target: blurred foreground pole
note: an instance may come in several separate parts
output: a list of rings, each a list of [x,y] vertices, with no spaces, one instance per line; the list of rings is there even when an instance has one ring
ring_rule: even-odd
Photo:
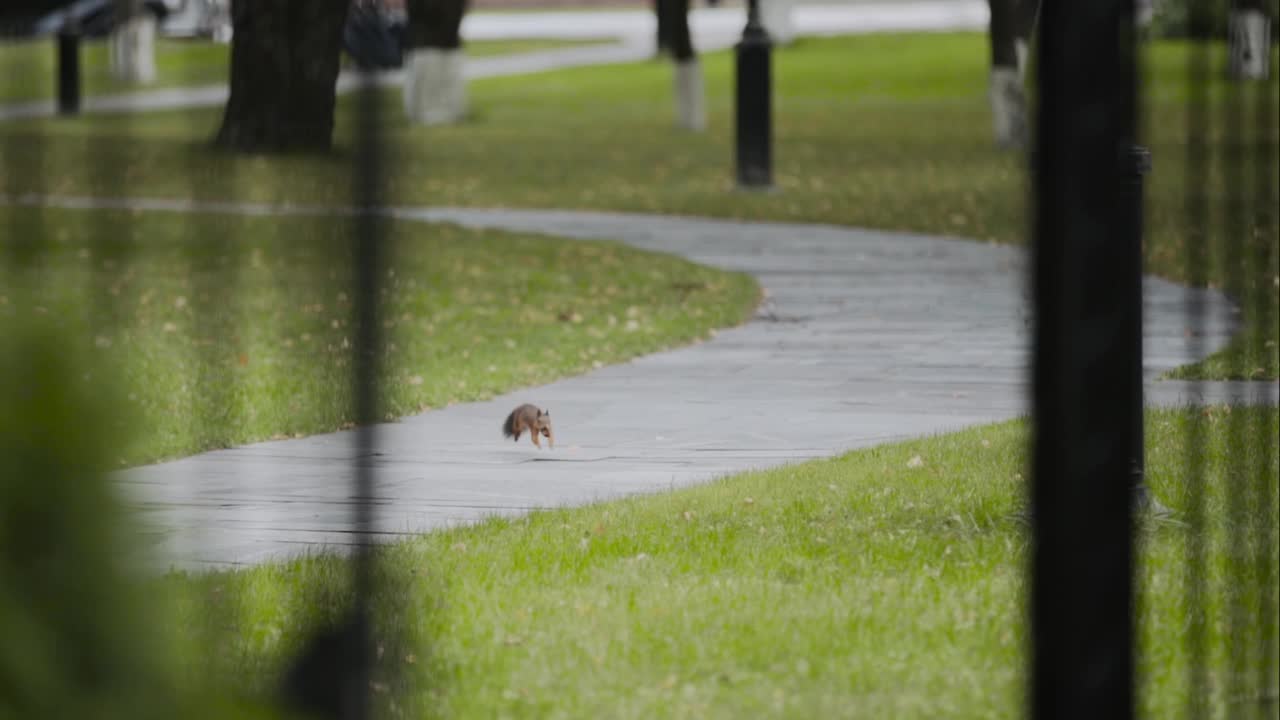
[[[62,115],[75,115],[79,113],[81,104],[80,41],[80,32],[73,20],[67,23],[59,32],[57,38],[57,81],[58,113]]]
[[[1128,293],[1119,311],[1122,322],[1122,332],[1127,333],[1130,349],[1126,357],[1132,377],[1130,391],[1129,417],[1134,426],[1130,437],[1131,483],[1135,496],[1134,510],[1164,509],[1152,495],[1145,481],[1145,431],[1143,369],[1143,249],[1144,179],[1151,169],[1151,153],[1145,146],[1133,145],[1123,151],[1120,198],[1121,212],[1126,214],[1128,226],[1121,226],[1123,247],[1127,249],[1128,256],[1124,268],[1127,275],[1122,281]]]
[[[286,673],[284,695],[291,709],[329,720],[365,720],[375,715],[372,693],[376,654],[373,638],[375,582],[375,515],[377,435],[380,359],[384,353],[379,312],[379,279],[385,272],[386,219],[379,213],[383,202],[384,160],[380,100],[373,68],[362,67],[357,98],[357,131],[353,172],[354,220],[351,230],[351,248],[355,343],[352,381],[356,441],[350,490],[352,539],[355,546],[351,561],[353,600],[342,620],[313,634]]]
[[[1033,543],[1030,604],[1032,639],[1029,710],[1036,720],[1134,717],[1133,549],[1133,456],[1141,426],[1140,373],[1133,372],[1140,347],[1133,335],[1140,327],[1140,252],[1135,252],[1132,194],[1123,190],[1135,140],[1134,0],[1079,0],[1071,3],[1046,3],[1042,9],[1038,72],[1033,263],[1036,322],[1034,356],[1032,487]]]
[[[740,188],[767,188],[772,185],[771,74],[771,57],[772,43],[759,18],[758,0],[749,0],[748,18],[741,41],[736,47],[736,145],[737,179]]]

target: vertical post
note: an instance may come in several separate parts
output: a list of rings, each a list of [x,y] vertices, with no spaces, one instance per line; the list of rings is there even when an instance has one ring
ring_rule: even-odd
[[[1266,80],[1270,75],[1271,41],[1271,20],[1265,3],[1260,0],[1233,0],[1228,16],[1229,56],[1228,69],[1229,76],[1237,80]]]
[[[385,271],[386,221],[379,209],[383,202],[385,156],[382,143],[380,101],[374,70],[366,66],[360,68],[352,191],[355,205],[350,235],[351,278],[353,289],[352,325],[355,337],[351,381],[356,428],[350,492],[352,537],[355,543],[351,566],[354,599],[341,621],[314,634],[288,668],[284,680],[284,698],[290,711],[335,720],[367,720],[375,715],[371,685],[376,654],[373,636],[376,549],[375,544],[376,520],[374,512],[378,439],[380,359],[384,353],[379,304],[381,280]]]
[[[1126,312],[1125,330],[1130,342],[1129,370],[1133,374],[1129,415],[1135,423],[1131,439],[1132,482],[1135,495],[1135,509],[1164,509],[1152,496],[1145,482],[1145,436],[1143,357],[1143,254],[1144,177],[1151,169],[1151,157],[1149,149],[1135,144],[1124,153],[1121,170],[1121,202],[1127,210],[1129,225],[1124,231],[1128,253],[1126,288],[1129,294],[1123,308]]]
[[[772,184],[772,158],[771,55],[772,43],[759,18],[758,0],[749,0],[748,18],[741,41],[736,47],[736,141],[737,179],[739,186],[747,188],[769,188]]]
[[[353,230],[354,270],[355,358],[353,369],[357,447],[352,491],[355,501],[354,525],[359,539],[353,568],[356,599],[355,626],[362,652],[350,659],[354,686],[360,696],[352,708],[351,720],[363,720],[372,714],[369,684],[372,668],[372,598],[374,591],[374,506],[376,487],[377,424],[380,420],[378,379],[383,349],[379,311],[379,288],[384,272],[384,246],[386,223],[378,210],[383,201],[383,155],[379,96],[374,70],[365,67],[360,73],[361,84],[358,99],[357,141],[354,194],[357,200],[357,213]]]
[[[1119,183],[1135,139],[1136,70],[1134,61],[1133,0],[1081,0],[1044,4],[1037,65],[1038,83],[1033,264],[1036,319],[1034,354],[1032,489],[1033,541],[1030,604],[1032,651],[1028,710],[1038,720],[1096,717],[1123,719],[1134,716],[1133,529],[1132,459],[1140,426],[1135,350],[1136,280],[1133,205]]]
[[[653,0],[654,4],[656,23],[656,55],[660,56],[671,49],[670,29],[670,0]]]
[[[57,94],[59,115],[75,115],[79,113],[81,104],[80,41],[80,31],[75,21],[69,21],[59,32],[57,38],[58,81]]]

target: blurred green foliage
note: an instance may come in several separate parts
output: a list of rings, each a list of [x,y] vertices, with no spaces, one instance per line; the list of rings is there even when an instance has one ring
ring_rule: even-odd
[[[105,476],[120,424],[108,421],[116,405],[99,367],[91,386],[64,336],[37,324],[8,322],[2,329],[5,340],[0,350],[0,638],[0,716],[19,718],[80,718],[149,717],[148,707],[159,709],[163,689],[147,633],[139,632],[147,615],[137,585],[126,581],[127,541],[122,531],[121,508]]]

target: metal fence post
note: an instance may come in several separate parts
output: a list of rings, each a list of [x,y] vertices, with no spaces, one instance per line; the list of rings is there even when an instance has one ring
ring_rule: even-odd
[[[1143,295],[1143,264],[1144,177],[1151,170],[1151,155],[1148,149],[1140,145],[1133,145],[1126,149],[1121,158],[1121,204],[1127,209],[1130,226],[1124,234],[1129,254],[1127,266],[1130,281],[1126,285],[1130,295],[1123,307],[1126,312],[1126,332],[1132,345],[1129,358],[1130,370],[1134,375],[1129,415],[1135,423],[1131,439],[1132,444],[1131,457],[1136,509],[1163,509],[1150,493],[1145,481],[1145,437],[1143,351],[1144,316]]]
[[[75,21],[69,21],[59,32],[57,38],[57,57],[58,63],[57,82],[58,112],[62,115],[75,115],[79,113],[81,104],[80,39],[80,31]]]
[[[1133,461],[1141,419],[1132,400],[1140,396],[1140,334],[1135,335],[1135,318],[1140,323],[1140,259],[1133,220],[1134,204],[1122,187],[1119,167],[1135,140],[1136,73],[1133,0],[1078,0],[1072,3],[1045,3],[1039,44],[1033,260],[1036,328],[1033,353],[1032,548],[1030,607],[1032,649],[1028,710],[1037,720],[1134,717],[1133,524]]]

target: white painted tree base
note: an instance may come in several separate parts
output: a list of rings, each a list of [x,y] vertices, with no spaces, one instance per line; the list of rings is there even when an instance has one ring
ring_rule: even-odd
[[[441,125],[458,123],[465,119],[468,109],[464,68],[465,57],[462,49],[419,48],[408,51],[404,62],[405,72],[402,93],[406,117],[412,122],[425,125]]]
[[[997,146],[1003,148],[1023,148],[1028,142],[1028,127],[1026,95],[1019,68],[999,67],[992,68],[990,80],[989,97]]]
[[[1270,19],[1261,11],[1250,9],[1232,11],[1229,16],[1230,60],[1230,71],[1233,78],[1255,80],[1268,78],[1270,72],[1271,38]]]
[[[156,19],[150,12],[144,12],[123,22],[109,36],[109,69],[112,76],[118,80],[133,83],[151,83],[156,77],[155,51]]]
[[[684,62],[676,62],[675,67],[675,92],[677,123],[680,127],[695,131],[704,131],[706,126],[705,91],[704,77],[699,61],[695,58]]]
[[[793,15],[794,0],[759,0],[761,22],[769,36],[775,46],[782,46],[790,44],[794,40],[796,33]]]

